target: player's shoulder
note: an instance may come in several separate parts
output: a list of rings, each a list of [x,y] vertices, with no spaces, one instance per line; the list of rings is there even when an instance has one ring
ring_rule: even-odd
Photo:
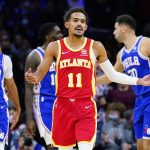
[[[149,57],[150,53],[149,49],[150,51],[150,38],[146,37],[143,37],[143,39],[141,43],[140,50],[144,56]]]
[[[59,50],[61,46],[60,47],[60,43],[58,39],[57,41],[52,41],[54,42],[49,43],[46,49],[46,53],[49,53],[51,56],[54,55],[52,56],[57,57],[58,53]]]
[[[50,42],[47,47],[49,49],[53,49],[58,48],[59,44],[58,46],[59,42],[59,40],[51,42]]]
[[[142,44],[150,44],[150,38],[148,37],[143,37],[142,42]]]
[[[103,47],[103,45],[101,41],[99,41],[93,40],[93,48],[96,47]]]
[[[37,51],[38,50],[34,49],[27,55],[26,60],[26,64],[29,63],[38,63],[39,64],[41,60],[40,56]]]
[[[3,56],[3,67],[5,68],[9,67],[7,68],[11,68],[12,64],[12,62],[10,56],[6,55],[7,54],[2,54]],[[5,70],[5,69],[4,68],[4,70]]]
[[[10,56],[6,55],[7,54],[2,54],[3,56],[3,58],[6,64],[6,62],[11,62],[11,60]]]
[[[39,57],[39,55],[36,49],[34,49],[27,55],[27,59],[31,59]]]

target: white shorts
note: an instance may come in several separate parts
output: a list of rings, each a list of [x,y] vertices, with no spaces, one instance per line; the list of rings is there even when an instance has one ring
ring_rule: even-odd
[[[43,137],[46,143],[46,145],[52,144],[51,143],[51,131],[48,129],[43,121],[43,117],[40,112],[40,108],[38,103],[33,103],[34,116],[38,129],[39,132],[41,137]],[[47,118],[50,117],[49,114],[46,116],[45,114],[44,117],[47,117]],[[50,119],[49,121],[51,121]]]

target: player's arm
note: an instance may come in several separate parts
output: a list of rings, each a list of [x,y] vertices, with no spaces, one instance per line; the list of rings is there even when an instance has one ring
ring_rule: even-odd
[[[34,84],[40,82],[43,78],[49,69],[50,65],[52,64],[54,56],[56,58],[57,58],[58,46],[57,41],[50,43],[47,47],[45,53],[44,58],[37,69],[37,71],[33,73],[32,72],[31,68],[30,67],[26,73],[25,72],[25,77],[28,82]]]
[[[110,81],[124,84],[133,85],[144,85],[149,86],[150,84],[150,79],[149,79],[150,77],[146,77],[144,80],[144,78],[140,79],[135,77],[131,77],[122,73],[116,71],[108,59],[107,55],[106,50],[102,44],[103,43],[97,42],[95,41],[93,44],[93,49],[97,60],[100,65],[101,68],[104,72]]]
[[[11,59],[7,56],[5,54],[4,59],[4,75],[5,81],[4,81],[8,91],[10,97],[14,105],[16,110],[15,115],[13,118],[11,128],[14,128],[17,123],[18,122],[21,110],[19,100],[18,92],[17,87],[14,81],[12,70],[12,64]]]
[[[141,48],[142,49],[140,49],[142,54],[145,56],[150,58],[150,38],[144,38],[142,41]]]
[[[26,122],[28,131],[33,135],[34,135],[35,128],[35,124],[33,120],[32,110],[33,98],[33,86],[35,85],[28,83],[25,79],[25,100],[26,116]],[[40,63],[41,62],[40,57],[36,51],[32,51],[27,57],[26,59],[25,66],[25,73],[28,69],[29,68],[30,68],[35,72]]]
[[[123,67],[121,63],[120,58],[121,51],[119,51],[117,55],[116,64],[115,62],[114,69],[119,72],[123,72]],[[102,75],[96,78],[96,84],[104,84],[111,83],[111,82],[107,77],[105,74],[103,75]]]

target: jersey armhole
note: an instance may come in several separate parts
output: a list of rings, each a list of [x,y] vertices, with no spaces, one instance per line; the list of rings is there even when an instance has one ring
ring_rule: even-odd
[[[120,56],[119,57],[121,64],[123,64],[122,59],[123,51],[123,47],[120,51]]]
[[[57,62],[57,64],[60,60],[62,50],[60,42],[60,40],[57,40],[58,47],[58,51]]]
[[[96,58],[92,47],[93,47],[94,40],[91,40],[90,45],[89,53],[90,59],[94,67],[96,60]]]

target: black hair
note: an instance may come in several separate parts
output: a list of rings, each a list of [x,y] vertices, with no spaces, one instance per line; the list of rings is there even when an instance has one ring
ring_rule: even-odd
[[[88,25],[89,19],[88,15],[84,8],[78,7],[76,8],[72,8],[67,11],[66,12],[64,16],[64,22],[66,22],[70,19],[71,15],[72,14],[76,12],[79,12],[84,14],[86,18],[86,22]]]
[[[116,18],[116,22],[120,24],[125,24],[129,26],[135,31],[136,29],[136,22],[134,18],[132,16],[128,15],[121,15]]]
[[[124,117],[124,113],[126,109],[126,107],[123,103],[119,102],[115,102],[111,103],[108,107],[107,111],[110,112],[112,110],[118,111],[120,113],[120,117],[123,118]]]
[[[45,42],[46,38],[45,40],[45,36],[49,34],[49,33],[53,31],[53,30],[56,25],[55,23],[46,23],[42,25],[39,30],[39,38],[42,43]]]

